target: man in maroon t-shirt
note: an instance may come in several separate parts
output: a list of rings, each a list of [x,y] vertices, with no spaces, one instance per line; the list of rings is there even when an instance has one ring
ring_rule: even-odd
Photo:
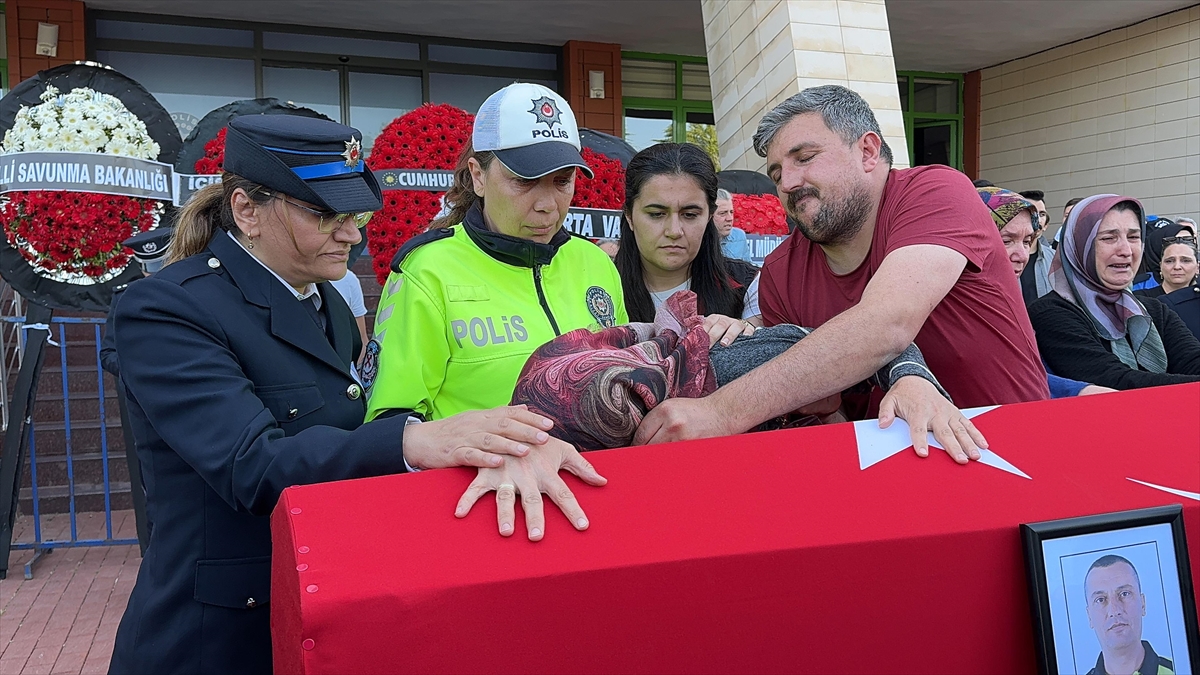
[[[767,258],[760,279],[760,303],[766,325],[786,322],[818,328],[781,356],[703,399],[668,400],[646,416],[634,442],[655,442],[739,433],[769,419],[832,397],[865,379],[914,341],[956,404],[962,408],[1048,399],[1047,381],[1019,289],[997,229],[968,177],[948,167],[932,166],[893,171],[891,154],[870,108],[857,93],[830,84],[805,90],[776,107],[762,119],[753,142],[799,231]],[[896,415],[909,423],[917,453],[926,454],[926,429],[960,462],[980,456],[974,446],[986,447],[975,427],[929,385],[911,378],[902,378],[879,405],[879,418],[885,427]],[[868,413],[865,403],[853,412]]]

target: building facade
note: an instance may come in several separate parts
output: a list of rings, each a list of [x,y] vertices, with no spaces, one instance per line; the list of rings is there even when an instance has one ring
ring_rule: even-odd
[[[1186,0],[1095,0],[1084,14],[1077,3],[992,0],[659,0],[639,3],[602,0],[456,0],[433,3],[299,0],[216,3],[193,0],[5,0],[1,5],[0,87],[6,88],[46,67],[86,59],[109,65],[143,84],[168,109],[184,137],[205,113],[233,100],[267,96],[303,105],[362,129],[368,145],[385,123],[424,102],[449,103],[473,112],[489,93],[513,80],[540,82],[568,96],[583,126],[625,137],[636,149],[664,140],[695,142],[707,148],[722,168],[762,169],[750,141],[762,112],[805,87],[832,82],[852,87],[872,105],[900,166],[943,163],[1014,189],[1043,189],[1052,211],[1074,196],[1110,191],[1140,196],[1153,213],[1171,216],[1200,213],[1200,5]],[[55,57],[36,53],[38,24],[57,25],[59,38]]]

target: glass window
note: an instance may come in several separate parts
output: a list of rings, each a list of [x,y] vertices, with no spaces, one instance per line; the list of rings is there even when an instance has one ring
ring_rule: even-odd
[[[414,60],[419,60],[419,46],[414,43],[297,33],[263,32],[263,49],[285,51]]]
[[[952,121],[943,122],[919,122],[914,125],[914,152],[912,160],[912,166],[936,164],[955,166],[955,159],[954,144],[956,123]]]
[[[676,66],[674,61],[659,61],[622,59],[622,96],[632,98],[647,98],[676,99],[675,74]]]
[[[901,110],[906,112],[909,111],[908,88],[908,77],[898,77],[897,84],[898,82],[899,98],[900,98]]]
[[[365,150],[373,146],[374,140],[383,127],[399,116],[421,105],[422,101],[421,77],[357,72],[349,72],[350,115],[349,124],[362,131]]]
[[[689,100],[712,102],[712,95],[708,68],[706,63],[686,63],[682,64],[682,89],[683,99]]]
[[[95,24],[96,38],[130,40],[250,48],[254,48],[254,35],[252,30],[166,24],[103,19],[96,19]]]
[[[958,88],[957,81],[922,78],[914,78],[912,112],[951,114],[958,114]],[[902,105],[906,104],[907,100],[902,100]]]
[[[96,51],[98,61],[115,69],[143,85],[167,110],[185,138],[199,121],[210,111],[233,101],[255,98],[254,61],[248,60],[157,54],[150,57],[146,54],[110,51]]]
[[[660,142],[673,142],[674,133],[673,110],[626,109],[624,121],[624,140],[638,151]]]
[[[265,96],[275,98],[317,111],[336,121],[341,121],[339,70],[332,69],[271,67],[263,66],[263,88]]]
[[[686,141],[699,146],[705,150],[712,159],[716,168],[720,171],[719,149],[714,116],[712,112],[702,112],[690,111],[685,114],[686,126]]]
[[[555,53],[514,51],[446,45],[429,44],[428,49],[429,61],[435,61],[503,67],[514,67],[535,69],[558,70],[558,57]]]
[[[489,95],[514,82],[514,78],[441,73],[429,73],[430,103],[447,103],[474,114]],[[538,80],[525,80],[536,83],[557,91],[557,82]]]

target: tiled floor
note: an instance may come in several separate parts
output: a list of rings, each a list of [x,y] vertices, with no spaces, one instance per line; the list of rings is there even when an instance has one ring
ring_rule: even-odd
[[[0,581],[0,675],[106,673],[111,656],[116,630],[134,583],[140,560],[137,545],[57,549],[40,559],[33,568],[33,580],[24,580],[22,567],[34,556],[30,550],[13,550],[7,579]],[[85,513],[77,516],[78,539],[104,538],[105,533],[104,514]],[[69,519],[64,515],[51,515],[42,518],[43,540],[69,539]],[[132,511],[118,511],[113,513],[113,534],[116,539],[136,538]],[[32,518],[18,517],[13,542],[32,541]]]

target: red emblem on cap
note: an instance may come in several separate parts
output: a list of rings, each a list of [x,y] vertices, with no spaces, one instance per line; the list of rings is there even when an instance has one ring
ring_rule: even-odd
[[[355,167],[361,159],[362,154],[360,141],[354,137],[345,142],[346,146],[345,150],[341,155],[346,159],[345,164],[348,167]]]
[[[562,121],[560,116],[560,112],[553,99],[543,96],[538,99],[532,100],[533,108],[527,112],[535,115],[536,119],[535,123],[541,123],[546,124],[549,129],[553,129],[553,125],[557,123],[561,125]]]

